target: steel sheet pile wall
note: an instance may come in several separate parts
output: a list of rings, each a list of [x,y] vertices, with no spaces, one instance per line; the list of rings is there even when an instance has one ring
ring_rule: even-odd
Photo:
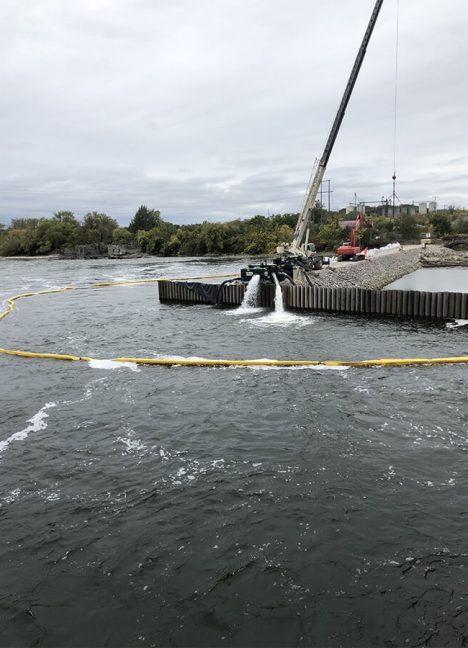
[[[234,284],[232,285],[225,285],[222,289],[222,293],[220,301],[221,304],[236,305],[240,305],[242,302],[245,290],[244,284]]]
[[[207,298],[189,289],[181,282],[163,280],[158,282],[159,299],[162,303],[167,302],[176,302],[199,303],[211,304],[211,302]]]
[[[389,290],[384,291],[356,288],[328,288],[286,285],[282,287],[285,306],[292,309],[316,311],[350,313],[426,319],[468,319],[468,293],[439,293]],[[211,303],[208,299],[195,293],[180,282],[160,281],[159,286],[160,302]],[[246,288],[240,284],[222,286],[219,304],[240,305]],[[274,303],[275,287],[271,285],[262,285],[259,300],[259,306],[272,307]]]
[[[405,317],[427,319],[468,319],[468,294],[447,292],[439,293],[391,290],[385,291],[357,288],[327,288],[296,286],[285,286],[283,290],[286,305],[290,308],[304,310],[323,311]]]
[[[168,302],[204,303],[209,304],[214,302],[190,288],[195,285],[178,281],[171,281],[165,280],[158,282],[159,298],[162,303]],[[219,298],[219,303],[226,305],[241,305],[245,291],[245,286],[239,283],[222,286]],[[259,306],[271,307],[274,302],[275,287],[272,285],[260,285]],[[213,286],[213,284],[198,284],[196,285],[208,288]]]
[[[267,284],[262,284],[259,299],[259,306],[266,307],[272,307],[274,304],[275,290],[275,286]]]

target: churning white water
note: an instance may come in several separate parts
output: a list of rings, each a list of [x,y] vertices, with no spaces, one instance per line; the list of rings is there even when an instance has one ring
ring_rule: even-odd
[[[314,321],[312,317],[299,316],[289,312],[285,311],[284,307],[283,296],[280,284],[275,274],[273,275],[276,287],[274,302],[274,311],[263,317],[251,318],[248,320],[241,320],[247,322],[248,322],[254,326],[279,326],[286,327],[292,325],[300,327],[310,324]]]
[[[237,312],[243,312],[251,310],[256,309],[258,302],[258,296],[260,284],[260,275],[254,274],[247,285],[247,289],[244,296],[242,303]]]

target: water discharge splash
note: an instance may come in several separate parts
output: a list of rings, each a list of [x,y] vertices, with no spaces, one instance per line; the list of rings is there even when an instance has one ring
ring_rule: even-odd
[[[256,308],[258,304],[258,297],[260,282],[260,275],[254,274],[250,280],[247,287],[240,309],[244,311]]]
[[[274,302],[275,310],[264,317],[252,318],[249,320],[241,320],[244,322],[248,322],[253,325],[262,327],[277,326],[286,327],[292,325],[296,327],[301,327],[313,323],[313,318],[309,317],[301,316],[285,311],[282,291],[280,283],[276,275],[273,275],[276,287]]]
[[[258,300],[260,285],[260,275],[253,275],[247,286],[242,303],[237,309],[226,312],[231,315],[248,315],[256,313],[262,310],[262,309],[258,307]]]
[[[282,291],[281,286],[276,274],[273,274],[274,279],[276,286],[275,296],[274,300],[275,308],[275,314],[279,316],[284,315],[284,307]]]

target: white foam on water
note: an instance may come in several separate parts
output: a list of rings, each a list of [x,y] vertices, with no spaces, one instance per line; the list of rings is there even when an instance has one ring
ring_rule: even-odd
[[[276,311],[276,310],[262,317],[241,320],[242,323],[250,324],[254,326],[266,328],[269,327],[290,327],[288,326],[303,327],[315,323],[314,317],[297,315],[284,311]]]
[[[252,315],[258,313],[264,312],[265,308],[259,306],[253,307],[248,307],[246,308],[241,305],[237,308],[233,309],[227,309],[223,311],[226,315],[231,316],[241,316]]]
[[[53,502],[57,501],[61,499],[60,492],[56,491],[57,490],[45,489],[41,489],[37,491],[36,490],[36,495],[40,497],[45,501]]]
[[[446,328],[451,329],[453,329],[466,326],[468,325],[468,320],[461,319],[457,319],[453,322],[450,322],[446,324]]]
[[[122,437],[117,437],[117,441],[121,442],[125,447],[125,454],[131,454],[141,452],[146,450],[146,446],[142,442],[141,440],[132,438],[130,434],[128,438]]]
[[[85,390],[82,397],[77,399],[70,400],[66,400],[62,401],[62,404],[67,405],[75,404],[83,402],[90,400],[93,396],[95,388],[96,387],[101,384],[105,384],[109,378],[104,377],[93,380],[85,386]]]
[[[16,501],[19,497],[21,493],[21,489],[19,488],[15,488],[17,489],[12,490],[9,494],[3,497],[2,496],[2,500],[7,504],[10,504]]]
[[[109,360],[105,360],[93,359],[88,362],[89,366],[96,369],[110,370],[122,368],[127,368],[132,371],[137,372],[141,371],[137,364],[133,362],[125,362]]]
[[[448,481],[444,482],[441,482],[441,486],[451,486],[451,487],[455,486],[456,482],[454,478],[449,478]]]
[[[32,418],[27,421],[29,424],[26,428],[13,434],[6,439],[0,442],[0,454],[3,453],[12,442],[26,439],[30,433],[39,431],[47,428],[47,423],[45,419],[48,418],[47,410],[58,405],[54,402],[49,402],[44,405]]]

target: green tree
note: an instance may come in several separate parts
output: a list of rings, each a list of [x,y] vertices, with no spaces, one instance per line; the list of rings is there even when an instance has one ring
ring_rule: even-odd
[[[15,218],[17,219],[12,219],[11,224],[11,229],[20,230],[26,229],[31,230],[35,229],[39,223],[39,219],[35,218]]]
[[[257,231],[253,235],[250,241],[244,249],[244,253],[249,254],[268,254],[272,247],[272,241],[271,237],[267,232]]]
[[[452,228],[450,219],[448,215],[435,212],[429,217],[429,221],[432,226],[434,234],[438,237],[441,237],[451,232]]]
[[[181,252],[181,248],[182,244],[180,232],[178,231],[170,236],[169,240],[164,243],[163,254],[169,256],[178,256]]]
[[[135,214],[128,228],[130,232],[135,233],[141,230],[148,231],[158,226],[161,222],[160,213],[158,210],[148,209],[145,205],[141,205]]]
[[[287,225],[283,224],[276,230],[275,237],[277,245],[284,243],[288,243],[291,241],[293,234],[293,229]]]
[[[136,243],[139,249],[143,252],[147,252],[147,247],[149,239],[149,233],[144,230],[141,230],[136,233],[135,238]]]
[[[3,237],[0,243],[0,256],[16,256],[24,253],[22,247],[19,237],[10,232],[4,237]]]
[[[87,214],[84,219],[82,228],[83,240],[84,243],[100,245],[105,245],[112,242],[112,236],[114,229],[118,228],[118,224],[116,220],[103,213],[99,213],[94,211]]]
[[[52,252],[62,251],[65,247],[73,247],[78,243],[80,236],[80,228],[79,224],[74,217],[61,220],[54,217],[50,219],[41,219],[36,230],[36,250],[38,254],[48,254]]]
[[[285,225],[289,226],[294,231],[299,217],[299,213],[288,213],[284,214],[277,214],[270,217],[271,224],[275,227]]]
[[[458,233],[459,234],[468,234],[468,217],[462,218],[461,217],[454,223],[453,228],[454,232]]]
[[[401,215],[395,218],[395,230],[397,234],[398,238],[404,241],[418,238],[419,234],[419,230],[416,221],[415,217],[410,215]]]
[[[323,222],[325,218],[327,213],[323,205],[320,200],[316,200],[315,205],[311,210],[311,222],[319,225]]]
[[[330,250],[335,248],[341,243],[343,238],[344,232],[340,226],[337,218],[334,218],[329,221],[320,227],[318,234],[319,244],[326,249]]]
[[[372,219],[373,224],[372,235],[371,237],[374,241],[384,245],[395,240],[394,232],[394,222],[393,218],[382,216],[373,216]]]
[[[204,222],[201,227],[200,236],[200,244],[205,249],[205,253],[212,254],[221,254],[224,250],[225,224]]]
[[[133,238],[131,233],[126,228],[122,228],[118,227],[113,230],[112,235],[112,242],[119,245],[129,245]]]
[[[2,239],[0,247],[0,255],[5,256],[30,255],[34,255],[36,251],[36,235],[34,230],[23,228],[10,228]]]
[[[74,215],[74,213],[70,211],[57,211],[59,212],[54,212],[53,218],[58,221],[66,224],[73,225],[78,225],[78,222]]]

